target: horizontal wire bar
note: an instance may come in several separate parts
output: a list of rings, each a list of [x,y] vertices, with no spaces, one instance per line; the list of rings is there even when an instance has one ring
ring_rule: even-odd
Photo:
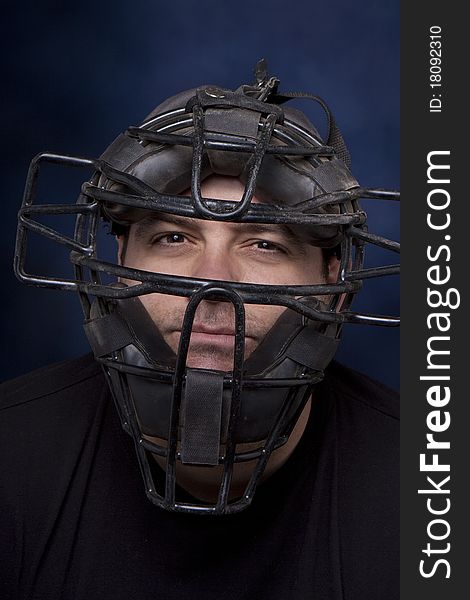
[[[236,222],[285,223],[311,225],[359,225],[365,222],[366,216],[363,211],[347,214],[306,214],[297,212],[293,210],[276,206],[252,204],[247,212]],[[84,193],[98,200],[149,210],[196,218],[201,218],[193,207],[191,198],[156,193],[151,197],[134,196],[109,190],[104,190],[93,185],[86,183],[83,188]],[[220,214],[232,209],[237,206],[237,202],[203,198],[208,206],[219,207]]]
[[[389,265],[364,269],[356,271],[352,271],[344,275],[344,280],[348,281],[361,280],[372,278],[400,274],[400,267],[399,263],[394,265]]]
[[[131,137],[143,140],[190,147],[193,146],[193,137],[188,135],[175,134],[151,131],[135,127],[129,127],[126,132]],[[204,143],[205,148],[210,149],[223,150],[233,152],[253,152],[255,148],[255,143],[246,138],[242,141],[237,141],[235,135],[233,141],[216,139],[213,139],[210,132],[206,132]],[[282,146],[268,145],[266,154],[283,155],[323,155],[327,156],[334,155],[334,149],[329,146],[320,146],[316,147],[304,146]]]
[[[381,236],[364,231],[355,227],[351,227],[346,233],[348,236],[365,241],[372,244],[394,252],[400,253],[400,243],[390,240]]]
[[[19,212],[19,215],[46,214],[46,215],[65,214],[87,214],[97,212],[100,206],[98,202],[93,202],[88,204],[47,204],[27,205],[21,208]]]
[[[73,239],[58,233],[50,227],[25,217],[24,215],[20,215],[19,220],[25,228],[44,236],[49,239],[57,242],[79,252],[90,254],[94,251],[92,246],[85,246],[81,244]]]

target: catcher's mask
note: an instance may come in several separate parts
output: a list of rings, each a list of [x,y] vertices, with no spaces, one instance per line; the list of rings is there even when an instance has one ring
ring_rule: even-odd
[[[178,94],[157,107],[139,127],[131,127],[117,138],[97,161],[43,153],[32,160],[20,213],[14,271],[20,279],[35,285],[78,291],[85,315],[85,330],[97,360],[103,365],[124,429],[133,438],[149,499],[158,506],[174,511],[213,514],[235,513],[248,506],[273,451],[286,443],[316,384],[335,353],[343,322],[395,326],[398,318],[351,312],[351,302],[365,279],[398,273],[397,264],[364,269],[364,246],[369,243],[398,253],[398,244],[368,232],[358,198],[398,199],[398,192],[361,188],[349,170],[349,153],[327,105],[315,95],[278,92],[278,79],[267,76],[265,61],[257,63],[255,83],[230,90],[205,86]],[[226,222],[266,224],[299,228],[308,233],[309,243],[339,257],[338,280],[300,285],[287,281],[279,284],[204,279],[139,269],[102,259],[98,251],[100,221],[111,221],[113,232],[126,238],[132,226],[153,214]],[[222,370],[189,365],[194,318],[201,303],[231,305],[233,345],[230,368]],[[76,204],[33,204],[39,168],[45,162],[93,168],[92,178],[83,184]],[[31,230],[69,248],[74,278],[37,276],[26,272],[26,242]],[[178,348],[172,347],[155,320],[144,297],[152,293],[171,302],[171,296],[186,299],[181,318]],[[177,486],[180,466],[205,467],[218,473],[218,491],[213,501],[192,499]],[[282,310],[262,341],[245,357],[246,305],[276,306]],[[238,178],[245,187],[240,201],[201,197],[201,182],[212,174]],[[312,98],[324,108],[329,125],[325,144],[303,112],[282,105],[296,97]],[[43,215],[74,215],[74,236],[68,236],[38,221]],[[254,468],[242,492],[233,493],[234,464],[250,461]]]

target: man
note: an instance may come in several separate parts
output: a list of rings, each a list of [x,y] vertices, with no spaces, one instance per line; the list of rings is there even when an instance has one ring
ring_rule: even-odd
[[[394,395],[379,384],[331,362],[343,322],[396,323],[394,318],[356,314],[349,309],[363,278],[396,272],[396,267],[362,268],[365,242],[395,250],[396,244],[368,233],[357,199],[361,196],[382,197],[387,193],[362,189],[348,170],[349,154],[326,104],[330,132],[326,144],[303,113],[283,106],[290,96],[278,93],[278,80],[267,76],[264,62],[258,64],[255,83],[233,91],[207,86],[178,94],[155,109],[139,128],[132,128],[115,140],[98,161],[43,155],[33,161],[20,220],[15,267],[19,277],[34,284],[78,290],[85,313],[85,332],[107,379],[91,356],[47,368],[4,385],[2,404],[6,467],[2,513],[5,551],[3,584],[6,597],[33,598],[282,598],[397,598],[397,409]],[[36,206],[33,201],[39,166],[45,160],[92,166],[96,170],[74,206]],[[75,275],[69,280],[28,274],[25,269],[26,240],[31,229],[69,247]],[[102,259],[97,248],[99,217],[111,222],[118,241],[116,265]],[[78,215],[73,240],[39,222],[43,214]],[[147,500],[142,490],[137,463],[143,476]],[[120,420],[111,407],[111,390]]]

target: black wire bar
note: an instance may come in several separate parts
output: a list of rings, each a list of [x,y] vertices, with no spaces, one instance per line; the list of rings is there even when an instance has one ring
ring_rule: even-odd
[[[224,134],[224,139],[218,139],[221,135],[206,132],[204,142],[204,147],[209,150],[218,150],[234,152],[252,152],[256,145],[254,141],[251,141],[232,134]],[[129,137],[141,140],[163,144],[172,145],[189,146],[193,146],[192,136],[188,135],[153,131],[137,127],[129,127],[126,132]],[[333,156],[335,152],[333,148],[325,145],[321,145],[316,147],[306,146],[288,146],[268,145],[266,149],[266,154],[293,156]],[[279,132],[275,126],[274,133]]]
[[[169,370],[163,366],[155,365],[158,369],[147,367],[137,366],[122,362],[113,358],[99,357],[97,359],[103,366],[115,369],[120,372],[143,377],[167,383],[171,383],[173,379],[173,370]],[[268,387],[272,388],[297,387],[315,383],[317,381],[306,373],[301,379],[297,378],[258,378],[255,376],[247,376],[243,381],[243,389],[256,389]],[[224,387],[230,387],[232,384],[232,374],[227,374],[224,378]]]
[[[296,393],[296,388],[291,388],[285,398],[280,412],[269,434],[255,468],[245,490],[243,499],[236,508],[243,507],[251,503],[257,486],[273,450],[275,449],[276,443],[286,425],[289,409]],[[304,393],[304,406],[307,399],[308,399]]]
[[[253,450],[242,452],[237,452],[234,457],[234,463],[241,463],[253,460],[261,456],[263,449],[263,445],[258,448]],[[163,458],[166,458],[167,453],[167,449],[165,446],[161,446],[147,439],[143,438],[141,444],[146,450]],[[274,450],[284,445],[288,438],[287,434],[278,439],[275,445]],[[224,464],[225,460],[225,456],[221,456],[219,459],[219,464]],[[180,458],[180,452],[177,451],[176,456],[178,461]]]
[[[191,175],[191,184],[192,198],[196,212],[200,215],[206,218],[214,218],[214,216],[221,220],[232,220],[240,217],[247,211],[250,206],[255,190],[257,178],[266,150],[272,135],[277,116],[274,114],[268,114],[259,138],[256,143],[253,154],[249,162],[249,171],[246,185],[242,198],[233,210],[222,213],[215,213],[203,203],[201,195],[201,179],[202,163],[204,152],[204,112],[201,106],[195,105],[193,109],[194,126],[192,172]]]
[[[202,199],[205,205],[211,207],[210,217],[202,217],[195,212],[191,198],[176,195],[160,194],[153,189],[152,196],[135,196],[111,190],[105,190],[86,182],[83,186],[83,190],[86,195],[105,203],[114,203],[141,209],[196,218],[213,218],[217,220],[225,219],[227,214],[231,214],[240,206],[240,202],[207,198]],[[297,211],[292,208],[269,205],[259,203],[251,205],[241,219],[229,219],[237,222],[278,223],[306,225],[361,225],[367,220],[364,211],[358,211],[352,214],[310,214]],[[345,201],[351,200],[352,195],[345,192]],[[340,202],[339,195],[336,202]]]
[[[202,289],[192,295],[186,308],[180,338],[174,377],[167,456],[165,484],[165,506],[172,508],[178,508],[175,499],[177,447],[178,439],[178,428],[182,398],[184,377],[187,367],[187,358],[195,313],[201,301],[215,297],[218,299],[223,297],[234,305],[235,318],[234,362],[233,367],[231,405],[227,439],[226,456],[220,494],[214,512],[222,512],[226,503],[232,475],[235,446],[233,436],[239,411],[243,374],[245,319],[244,303],[240,297],[232,291],[214,285]]]
[[[365,241],[372,244],[394,252],[400,252],[400,243],[393,241],[387,239],[381,236],[367,232],[361,229],[355,227],[351,227],[345,234],[354,238]]]
[[[297,298],[305,296],[324,295],[348,293],[358,291],[361,287],[360,279],[353,281],[345,281],[334,284],[322,284],[306,286],[282,286],[222,281],[216,283],[239,294],[247,304],[259,304],[284,306],[292,309],[308,318],[329,323],[357,322],[356,313],[320,311],[301,302]],[[123,299],[151,293],[160,293],[178,296],[189,296],[201,287],[213,284],[213,280],[198,279],[143,271],[100,261],[80,255],[71,257],[72,262],[76,261],[104,272],[128,279],[142,281],[142,283],[124,288],[117,288],[110,285],[99,285],[83,282],[76,282],[77,289],[81,289],[95,295],[117,299]],[[363,314],[361,322],[367,322],[371,324],[385,324],[396,325],[399,321],[393,317],[377,317]]]

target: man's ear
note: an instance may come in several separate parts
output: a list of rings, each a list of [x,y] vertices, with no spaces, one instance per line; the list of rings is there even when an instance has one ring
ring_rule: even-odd
[[[117,252],[118,265],[123,266],[125,262],[125,258],[127,247],[128,235],[123,234],[121,235],[116,236],[117,246],[118,244]]]
[[[327,283],[332,284],[337,283],[340,273],[340,269],[341,263],[336,254],[332,254],[328,259],[327,267],[328,269]],[[342,294],[336,307],[335,311],[338,312],[340,311],[344,302],[346,294]]]
[[[334,253],[328,257],[327,268],[327,283],[332,284],[336,283],[338,279],[341,262]]]

